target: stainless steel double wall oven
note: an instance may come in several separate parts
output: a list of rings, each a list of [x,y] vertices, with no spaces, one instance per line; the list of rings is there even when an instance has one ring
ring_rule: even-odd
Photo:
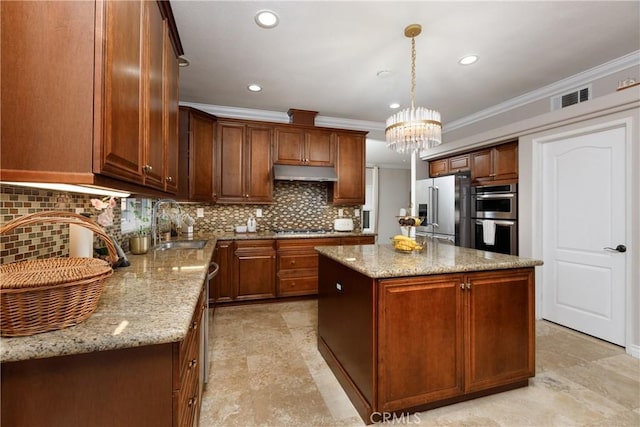
[[[506,184],[502,185],[495,185],[477,186],[471,188],[472,247],[477,249],[514,255],[518,255],[518,230],[517,221],[518,201],[517,184]],[[485,227],[496,231],[489,236],[485,231]]]

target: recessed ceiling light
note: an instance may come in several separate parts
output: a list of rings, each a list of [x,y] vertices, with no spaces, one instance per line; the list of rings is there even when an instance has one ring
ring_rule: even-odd
[[[255,17],[255,21],[257,25],[263,28],[267,28],[268,29],[276,27],[278,25],[279,19],[276,13],[270,10],[261,10],[256,13]]]
[[[398,103],[391,103],[389,106],[389,108],[394,109],[396,109],[400,107],[400,104]]]
[[[262,88],[260,85],[256,84],[251,84],[247,86],[247,89],[252,92],[259,92],[263,89]]]
[[[477,55],[467,55],[460,59],[459,62],[462,65],[470,65],[476,62],[479,58]]]

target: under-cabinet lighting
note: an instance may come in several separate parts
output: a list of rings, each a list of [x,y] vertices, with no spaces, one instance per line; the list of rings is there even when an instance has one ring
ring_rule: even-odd
[[[124,191],[103,187],[88,185],[78,185],[55,183],[23,182],[1,182],[0,185],[8,185],[42,189],[66,192],[70,192],[88,194],[114,197],[125,198],[129,197],[130,193]]]

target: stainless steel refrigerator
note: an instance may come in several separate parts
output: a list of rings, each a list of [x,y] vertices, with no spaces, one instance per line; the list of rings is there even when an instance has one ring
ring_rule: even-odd
[[[416,195],[417,213],[426,224],[416,228],[416,235],[425,235],[445,242],[449,242],[458,246],[471,247],[471,233],[470,176],[462,174],[418,180],[416,184]]]

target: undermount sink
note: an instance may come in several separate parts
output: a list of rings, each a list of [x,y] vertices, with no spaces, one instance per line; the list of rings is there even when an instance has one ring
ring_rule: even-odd
[[[202,249],[206,244],[208,240],[177,240],[173,241],[167,241],[157,245],[156,250],[182,249]]]

